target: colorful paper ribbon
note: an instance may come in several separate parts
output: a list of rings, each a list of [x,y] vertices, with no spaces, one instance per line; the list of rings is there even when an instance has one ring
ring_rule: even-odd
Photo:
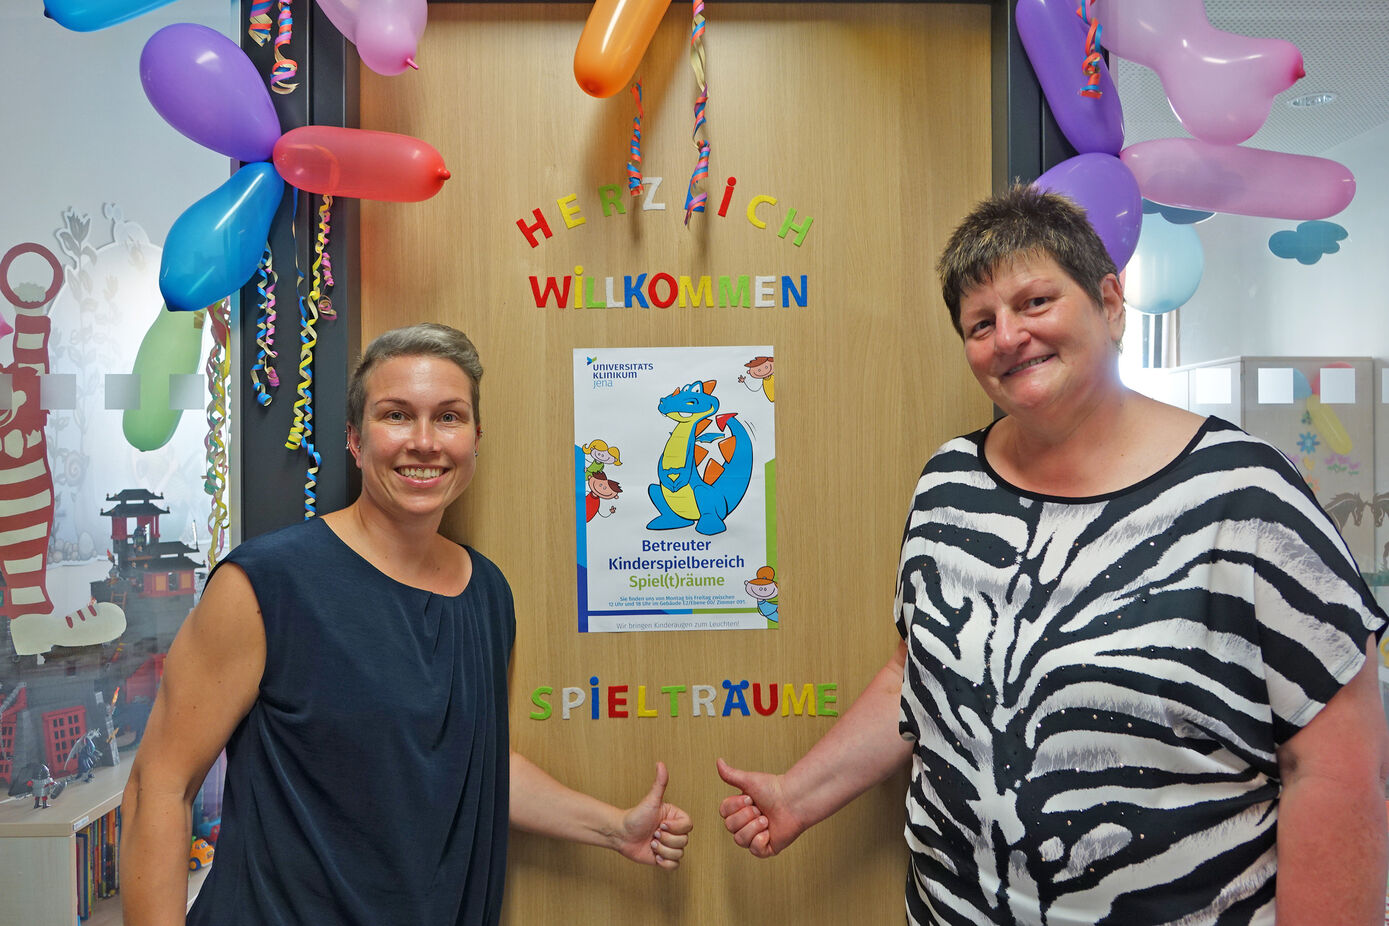
[[[298,87],[298,82],[291,82],[297,74],[298,66],[295,60],[286,56],[283,52],[293,39],[293,18],[290,0],[278,0],[278,11],[274,41],[274,62],[271,73],[271,89],[278,94],[288,94]],[[269,12],[273,0],[254,0],[251,7],[248,34],[257,44],[262,46],[269,41],[272,21]]]
[[[327,250],[331,216],[332,196],[324,193],[318,211],[319,219],[318,232],[315,243],[315,256],[312,268],[312,280],[309,298],[314,304],[322,318],[329,320],[336,320],[336,313],[329,298],[326,294],[326,289],[333,286],[330,261]]]
[[[263,371],[271,389],[279,386],[278,374],[272,363],[278,355],[274,348],[274,339],[276,314],[274,289],[278,277],[273,268],[273,256],[270,248],[267,244],[258,267],[259,280],[256,285],[260,298],[257,320],[257,354],[250,373],[256,400],[262,406],[268,406],[273,398],[259,376]]]
[[[230,517],[226,498],[228,467],[228,458],[225,435],[228,425],[227,397],[230,372],[229,327],[229,298],[207,308],[208,316],[212,323],[213,342],[205,368],[209,394],[209,400],[206,410],[208,427],[204,439],[207,466],[205,474],[204,489],[211,498],[208,525],[211,539],[207,556],[207,567],[214,567],[227,542]]]
[[[1100,83],[1101,76],[1100,67],[1103,62],[1101,50],[1101,24],[1091,8],[1094,0],[1081,0],[1076,12],[1089,27],[1085,41],[1086,55],[1083,62],[1082,68],[1087,77],[1087,85],[1078,92],[1082,95],[1091,98],[1100,98],[1102,94]]]
[[[699,91],[694,107],[695,120],[692,137],[698,152],[698,159],[687,190],[685,223],[688,227],[693,212],[705,212],[707,194],[702,187],[708,175],[710,146],[705,136],[705,113],[708,97],[705,69],[706,59],[703,39],[705,27],[704,8],[703,0],[693,0],[690,61]]]
[[[636,113],[633,118],[633,130],[630,142],[630,154],[626,165],[628,178],[629,191],[632,196],[638,196],[641,192],[643,183],[641,168],[641,121],[644,115],[642,103],[642,85],[638,79],[633,86],[632,91],[636,104]]]
[[[303,289],[304,275],[298,261],[297,235],[298,193],[296,188],[293,200],[293,213],[296,217],[291,226],[296,258],[295,264],[300,324],[300,350],[298,367],[300,376],[294,408],[294,420],[284,446],[290,450],[304,449],[310,459],[306,474],[304,507],[306,520],[316,515],[316,477],[321,459],[315,448],[313,440],[313,372],[314,350],[317,340],[315,328],[318,317],[316,301],[305,298]]]
[[[274,0],[254,0],[250,8],[248,33],[258,46],[263,46],[270,38],[273,20],[269,12]]]

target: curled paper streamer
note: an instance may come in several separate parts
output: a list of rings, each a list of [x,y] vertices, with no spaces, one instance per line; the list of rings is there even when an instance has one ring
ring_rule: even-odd
[[[273,21],[269,11],[272,5],[272,0],[254,0],[250,8],[248,34],[258,46],[262,46],[269,40]]]
[[[258,270],[260,277],[256,285],[260,298],[257,322],[257,355],[250,371],[250,375],[258,404],[265,407],[271,403],[272,397],[259,377],[262,370],[271,388],[279,387],[278,371],[268,363],[278,357],[274,347],[275,299],[274,290],[277,278],[274,269],[271,249],[267,246],[263,254]]]
[[[300,324],[300,347],[298,367],[300,378],[297,388],[297,398],[294,404],[294,419],[285,444],[287,450],[300,450],[306,431],[311,431],[312,411],[312,373],[313,351],[317,339],[314,328],[318,315],[316,306],[306,300],[303,294],[304,275],[298,263],[297,228],[298,197],[296,192],[293,212],[296,217],[291,224],[292,239],[296,256],[295,266]]]
[[[277,31],[274,44],[275,61],[271,75],[272,80],[271,89],[278,94],[288,94],[298,87],[298,82],[290,82],[297,74],[298,68],[297,61],[286,56],[282,50],[292,42],[293,32],[293,18],[289,0],[279,0]]]
[[[641,80],[637,80],[631,89],[636,103],[636,113],[633,118],[633,130],[630,142],[630,152],[626,167],[628,176],[629,191],[632,196],[638,196],[642,190],[641,155],[641,120],[643,116]]]
[[[293,35],[293,19],[289,0],[278,0],[279,5],[277,31],[274,40],[274,63],[271,74],[271,89],[278,94],[288,94],[297,88],[298,84],[288,82],[297,75],[298,66],[296,61],[284,55],[282,49],[291,43]],[[256,0],[251,5],[248,35],[259,45],[263,46],[270,38],[272,20],[269,11],[273,0]]]
[[[694,107],[695,121],[692,136],[698,152],[698,160],[687,190],[685,223],[688,228],[692,213],[705,211],[707,196],[702,184],[708,175],[710,145],[705,136],[705,112],[708,100],[707,83],[705,72],[706,57],[703,39],[705,27],[704,8],[703,0],[692,0],[693,13],[692,17],[690,61],[699,91]]]
[[[286,449],[293,450],[303,448],[310,459],[306,474],[304,507],[306,520],[316,515],[316,476],[321,460],[313,442],[313,372],[314,350],[317,340],[315,327],[318,317],[317,305],[313,300],[305,298],[303,290],[304,276],[297,259],[297,218],[291,226],[294,245],[300,327],[299,381],[294,409],[294,421],[285,443]],[[296,189],[293,213],[297,217],[298,207]]]
[[[204,439],[207,464],[204,487],[211,500],[208,525],[211,538],[207,558],[208,568],[214,567],[226,543],[230,520],[226,497],[228,458],[224,436],[228,425],[227,404],[227,388],[230,373],[229,336],[229,298],[208,308],[208,317],[212,323],[213,345],[209,352],[205,369],[209,393],[207,412],[208,429]]]
[[[312,279],[309,298],[323,318],[330,320],[336,319],[336,313],[330,300],[325,293],[325,288],[333,285],[327,249],[332,199],[330,195],[324,194],[318,211],[319,217],[318,233],[315,244],[315,258],[312,267]]]
[[[1092,16],[1090,6],[1093,0],[1082,0],[1076,12],[1088,26],[1085,44],[1086,55],[1083,62],[1082,69],[1087,76],[1086,87],[1079,91],[1081,95],[1092,98],[1100,98],[1103,94],[1100,86],[1102,55],[1100,50],[1101,44],[1101,27],[1098,18]]]

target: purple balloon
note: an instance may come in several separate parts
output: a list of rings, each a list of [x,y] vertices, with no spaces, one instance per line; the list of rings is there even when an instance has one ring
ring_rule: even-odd
[[[1033,183],[1035,187],[1068,196],[1085,210],[1091,223],[1117,267],[1122,270],[1134,253],[1142,226],[1142,199],[1135,176],[1119,158],[1107,154],[1085,153],[1062,162],[1046,172]]]
[[[140,56],[140,75],[145,94],[158,113],[179,132],[209,149],[244,162],[268,161],[282,132],[270,96],[258,71],[240,47],[220,32],[198,24],[178,23],[159,30],[147,41]]]
[[[1123,121],[1119,98],[1105,63],[1099,62],[1099,98],[1080,95],[1088,80],[1082,68],[1088,27],[1076,12],[1076,0],[1018,0],[1015,17],[1019,36],[1048,103],[1065,137],[1078,152],[1117,155],[1123,146]]]

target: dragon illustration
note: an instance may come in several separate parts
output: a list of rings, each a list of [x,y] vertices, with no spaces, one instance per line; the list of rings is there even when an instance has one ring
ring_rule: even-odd
[[[698,534],[717,535],[726,529],[725,520],[741,501],[749,485],[752,469],[752,445],[747,431],[735,417],[736,413],[718,414],[720,403],[712,393],[716,382],[711,380],[686,385],[659,399],[658,411],[676,423],[657,462],[658,482],[649,486],[649,495],[659,514],[647,524],[648,529],[663,530],[695,525]],[[699,444],[716,441],[724,462],[711,458],[708,450]]]

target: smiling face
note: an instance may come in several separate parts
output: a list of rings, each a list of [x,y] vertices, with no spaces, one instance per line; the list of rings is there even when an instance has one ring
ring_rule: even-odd
[[[763,362],[748,368],[748,375],[759,379],[767,377],[772,373],[773,367],[773,360],[767,360]]]
[[[1122,293],[1114,275],[1106,276],[1100,285],[1102,301],[1098,307],[1049,256],[1023,256],[996,268],[991,278],[966,292],[960,302],[960,319],[966,359],[978,382],[995,404],[1025,424],[1030,416],[1050,416],[1084,408],[1121,389],[1118,377],[1115,345],[1123,333],[1124,315]]]
[[[600,498],[608,499],[617,497],[618,493],[609,480],[600,474],[596,474],[588,478],[588,486],[591,493]]]
[[[758,583],[748,580],[745,584],[745,590],[748,595],[760,600],[766,600],[776,596],[778,592],[778,588],[776,583]]]
[[[440,518],[445,507],[458,498],[473,478],[478,437],[473,404],[474,385],[468,375],[453,362],[435,356],[403,355],[382,361],[366,375],[362,430],[349,428],[349,447],[362,473],[362,502],[396,519]]]

